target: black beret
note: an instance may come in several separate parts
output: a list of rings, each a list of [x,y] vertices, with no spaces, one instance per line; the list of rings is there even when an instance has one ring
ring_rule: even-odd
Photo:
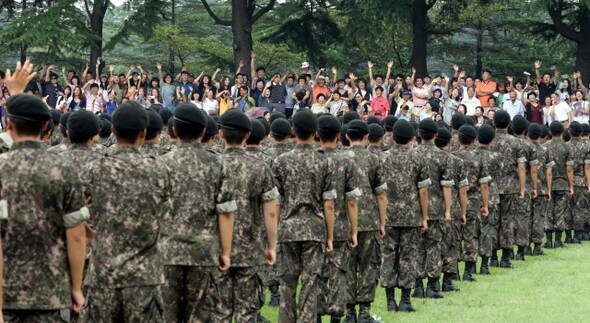
[[[273,121],[271,125],[271,131],[273,135],[282,136],[286,136],[291,134],[291,124],[285,119],[280,118]]]
[[[428,118],[421,120],[419,124],[419,130],[431,133],[438,133],[438,127],[436,123],[433,119],[429,118]]]
[[[392,115],[387,115],[384,119],[384,127],[386,131],[392,131],[393,127],[398,120],[398,118]]]
[[[510,124],[510,116],[507,111],[501,110],[496,110],[495,114],[493,119],[496,126],[500,126],[504,127]]]
[[[540,125],[536,124],[531,124],[528,129],[528,136],[533,139],[537,139],[542,136],[543,132],[543,128]]]
[[[452,134],[448,129],[448,128],[443,127],[439,127],[437,139],[438,138],[442,140],[450,141],[452,138]]]
[[[50,110],[51,117],[52,121],[53,124],[57,124],[60,123],[61,115],[62,115],[59,111],[55,110]]]
[[[317,116],[307,109],[303,109],[305,110],[300,110],[292,117],[293,127],[299,131],[302,131],[310,133],[318,131],[319,125]]]
[[[487,125],[483,125],[479,128],[478,133],[478,140],[486,144],[492,141],[495,137],[495,131],[491,126]]]
[[[67,122],[69,117],[72,113],[73,112],[69,111],[63,114],[60,119],[60,126],[61,126],[66,129],[67,129]]]
[[[112,121],[111,115],[110,115],[106,113],[103,113],[99,115],[100,120],[101,119],[105,119],[109,121],[110,124]]]
[[[52,122],[48,122],[47,125],[47,127],[44,134],[47,134],[54,131],[55,127],[54,123]]]
[[[250,131],[252,130],[251,122],[249,118],[243,113],[237,109],[230,109],[223,114],[220,119],[221,124],[222,128],[231,129]]]
[[[569,133],[568,132],[564,132],[563,135],[562,139],[566,142],[569,142],[571,139],[571,137]]]
[[[384,128],[376,124],[372,124],[368,126],[369,130],[369,136],[371,137],[378,138],[384,136]]]
[[[108,138],[111,134],[111,126],[112,126],[111,122],[105,119],[100,119],[101,125],[101,131],[100,129],[99,136],[102,138]]]
[[[466,116],[465,119],[465,125],[469,125],[475,127],[475,120],[474,118],[470,116]]]
[[[151,104],[149,108],[153,110],[159,114],[162,110],[163,108],[161,104]]]
[[[257,120],[261,122],[263,125],[265,129],[265,134],[266,136],[270,133],[271,129],[271,125],[269,121],[268,121],[263,117],[258,117]]]
[[[198,126],[204,128],[207,126],[207,119],[205,114],[201,110],[197,108],[191,103],[184,103],[176,107],[173,120],[177,122]]]
[[[254,119],[250,119],[251,129],[251,135],[249,135],[253,138],[264,139],[266,136],[266,131],[264,126],[260,120]],[[223,115],[222,118],[223,120]]]
[[[564,128],[563,124],[558,121],[553,121],[550,125],[550,130],[551,134],[559,134],[563,133],[565,129]]]
[[[450,131],[450,127],[449,126],[445,121],[441,120],[437,122],[436,123],[439,128],[439,132],[441,127],[446,129]]]
[[[173,112],[168,109],[162,109],[159,113],[161,118],[162,118],[164,124],[166,125],[168,124],[168,120],[174,116]]]
[[[359,114],[355,111],[349,111],[343,115],[343,123],[346,124],[353,120],[360,120],[361,118]]]
[[[381,125],[381,119],[378,117],[374,116],[370,116],[369,118],[368,116],[367,122],[369,125],[372,124],[376,124]]]
[[[570,125],[569,130],[571,135],[576,137],[582,135],[583,131],[583,126],[578,122],[572,122]]]
[[[168,126],[169,130],[173,128],[174,126],[174,120],[175,120],[174,118],[170,118],[168,121]]]
[[[454,113],[451,119],[451,125],[453,128],[453,129],[457,130],[466,123],[466,118],[463,114],[459,113]]]
[[[139,131],[147,128],[149,124],[149,115],[145,108],[135,101],[128,101],[116,109],[112,116],[112,123],[115,128],[120,129],[135,130]]]
[[[341,131],[341,125],[339,120],[334,116],[330,114],[328,115],[324,115],[319,117],[318,120],[319,127],[319,131],[331,133],[337,133]]]
[[[419,130],[418,129],[418,125],[419,126],[417,122],[415,121],[410,121],[409,120],[410,126],[411,124],[415,131]]]
[[[583,135],[586,136],[590,135],[590,124],[588,124],[584,123],[583,125],[582,123],[583,131]]]
[[[348,131],[348,124],[344,124],[343,126],[342,124],[342,129],[340,133],[340,137],[341,141],[344,146],[350,146],[350,143],[346,137],[346,135]]]
[[[400,120],[394,125],[393,130],[395,137],[400,138],[407,138],[407,139],[411,138],[415,136],[415,130],[411,123],[404,120]]]
[[[207,116],[207,122],[205,134],[211,136],[217,135],[216,134],[218,133],[218,125],[216,121],[210,116]]]
[[[271,124],[276,120],[281,118],[283,119],[287,119],[285,115],[283,113],[279,112],[275,112],[271,114],[270,119],[270,124]]]
[[[367,135],[370,131],[369,124],[365,123],[364,121],[358,120],[352,120],[348,125],[348,130],[351,131],[356,131],[361,132]],[[378,124],[372,124],[380,127],[382,127]]]
[[[163,126],[163,121],[161,117],[158,112],[149,108],[147,111],[149,115],[149,122],[147,128],[148,129],[157,131],[162,130]]]
[[[512,127],[514,131],[518,134],[520,134],[524,132],[527,129],[528,125],[527,126],[527,121],[524,117],[520,115],[517,115],[513,118],[512,123]]]
[[[543,125],[542,130],[543,132],[542,137],[544,138],[548,137],[550,133],[550,128],[545,125]]]
[[[463,125],[459,130],[459,134],[466,136],[472,139],[475,139],[478,135],[477,131],[473,126],[467,125]]]
[[[67,121],[67,129],[73,131],[82,136],[88,137],[92,137],[100,133],[100,122],[98,117],[92,113],[88,111],[82,109],[72,113],[69,117]]]
[[[19,94],[10,97],[6,103],[7,116],[12,118],[34,123],[43,123],[51,119],[51,115],[47,106],[43,101],[34,95],[26,94]]]

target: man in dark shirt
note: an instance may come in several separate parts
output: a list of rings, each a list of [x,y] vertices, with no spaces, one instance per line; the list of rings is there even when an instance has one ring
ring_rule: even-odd
[[[535,65],[536,81],[538,85],[539,93],[539,102],[543,103],[546,97],[550,95],[556,91],[557,87],[559,74],[557,68],[553,65],[551,69],[554,73],[553,81],[551,83],[551,75],[548,73],[543,74],[542,79],[540,73],[541,61],[537,60],[534,64]]]
[[[42,97],[48,97],[46,103],[52,108],[56,108],[57,99],[59,95],[58,93],[63,93],[63,88],[58,83],[58,74],[53,73],[49,70],[45,79],[45,81],[42,85]]]
[[[277,112],[286,113],[286,107],[285,103],[287,95],[287,89],[283,82],[286,76],[282,78],[280,73],[275,73],[273,77],[271,86],[269,87],[270,91],[270,97],[272,104],[272,111]]]

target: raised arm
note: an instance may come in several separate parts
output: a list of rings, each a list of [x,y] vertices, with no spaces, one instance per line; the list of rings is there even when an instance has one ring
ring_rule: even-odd
[[[556,86],[558,86],[559,82],[559,72],[556,66],[554,65],[552,65],[551,68],[552,69],[554,73],[553,77],[553,81]]]
[[[234,75],[240,74],[242,69],[243,69],[244,65],[244,61],[242,60],[240,60],[239,63],[238,67],[235,74]]]
[[[68,86],[70,83],[66,75],[66,67],[64,66],[62,66],[61,71],[62,77],[64,81],[64,86]]]
[[[95,79],[100,81],[100,65],[98,64],[96,64],[95,69]]]
[[[454,72],[453,76],[454,78],[458,78],[459,76],[459,66],[457,64],[453,64],[453,68]]]
[[[163,74],[162,71],[162,66],[160,62],[157,62],[156,65],[157,71],[158,69],[158,74],[160,82],[160,87],[164,82]]]
[[[410,81],[410,84],[408,84],[408,87],[412,89],[413,87],[414,89],[414,83],[416,72],[416,71],[415,67],[412,67],[412,73]]]
[[[389,61],[387,64],[387,70],[384,82],[385,85],[387,83],[391,74],[391,70],[393,66],[394,62],[393,61]]]
[[[324,72],[325,68],[320,68],[317,73],[314,80],[314,84],[316,84],[319,78],[323,72]]]
[[[89,65],[87,62],[85,69],[82,74],[82,79],[85,80],[87,73],[88,75],[89,69]]]
[[[254,80],[256,76],[255,62],[255,58],[256,56],[254,51],[252,51],[251,54],[250,70],[252,79]],[[254,85],[255,87],[255,84]]]
[[[534,63],[535,72],[536,78],[536,82],[537,84],[541,83],[541,76],[540,72],[541,62],[540,60],[536,60]]]
[[[211,80],[212,84],[215,84],[216,82],[216,78],[218,74],[221,70],[221,68],[216,68],[216,69],[213,75],[212,74]]]
[[[373,66],[374,66],[372,61],[368,61],[367,63],[368,67],[369,79],[370,84],[372,87],[374,83],[373,74],[373,70],[372,72]]]
[[[336,82],[338,80],[337,77],[338,74],[337,69],[334,65],[331,69],[333,77],[333,81]]]
[[[46,83],[50,81],[50,75],[52,71],[55,67],[55,65],[49,65],[47,68],[47,70],[45,76],[45,81]]]

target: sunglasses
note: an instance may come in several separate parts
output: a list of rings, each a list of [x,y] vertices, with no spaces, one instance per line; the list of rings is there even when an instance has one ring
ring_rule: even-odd
[[[401,79],[396,79],[397,82],[401,82],[403,80]]]

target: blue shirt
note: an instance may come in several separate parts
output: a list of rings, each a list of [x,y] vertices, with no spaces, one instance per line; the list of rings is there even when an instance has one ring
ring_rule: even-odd
[[[116,101],[110,101],[106,103],[106,112],[108,115],[112,115],[117,108],[118,106]]]
[[[184,88],[184,97],[188,99],[190,99],[189,97],[190,93],[195,93],[196,89],[195,85],[194,84],[189,82],[185,83],[181,82],[177,82],[176,85],[176,87]],[[183,91],[179,92],[182,93],[182,92]]]

